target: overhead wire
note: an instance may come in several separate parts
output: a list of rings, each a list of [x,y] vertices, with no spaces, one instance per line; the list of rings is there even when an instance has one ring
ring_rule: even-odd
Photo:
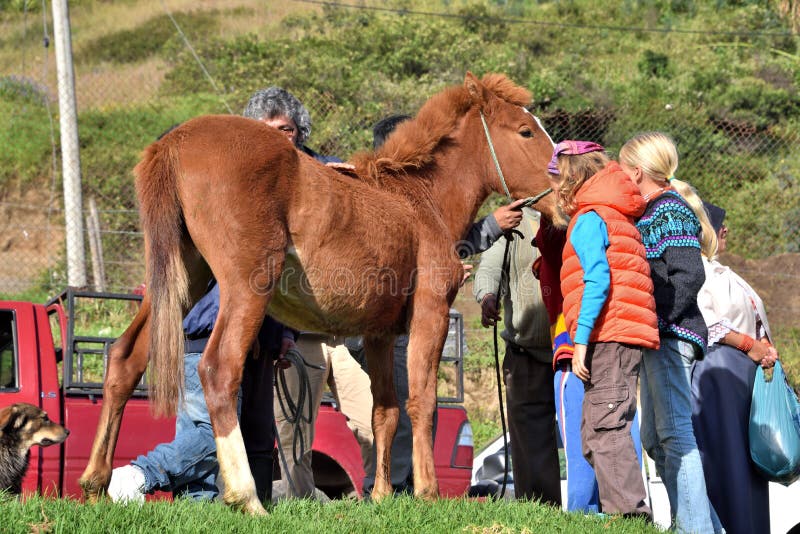
[[[230,114],[234,114],[222,92],[209,72],[206,68],[199,56],[176,20],[171,13],[164,0],[161,0],[161,4],[166,14],[176,29],[186,46],[189,50],[212,87],[219,97]]]

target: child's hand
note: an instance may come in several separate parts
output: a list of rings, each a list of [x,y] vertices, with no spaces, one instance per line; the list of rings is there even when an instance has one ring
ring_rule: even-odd
[[[587,345],[583,344],[575,344],[572,362],[572,369],[574,374],[583,381],[586,382],[590,379],[590,373],[585,364]]]

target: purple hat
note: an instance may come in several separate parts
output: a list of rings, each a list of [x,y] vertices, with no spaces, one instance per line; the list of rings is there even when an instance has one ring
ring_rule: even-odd
[[[578,155],[592,152],[605,150],[603,146],[593,142],[576,140],[566,140],[557,144],[554,149],[552,158],[548,165],[548,172],[555,175],[560,175],[557,164],[557,159],[559,155]]]

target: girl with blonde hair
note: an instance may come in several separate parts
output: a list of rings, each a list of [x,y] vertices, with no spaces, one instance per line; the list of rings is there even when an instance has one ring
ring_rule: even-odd
[[[704,357],[709,332],[697,303],[697,296],[706,278],[700,250],[716,250],[715,236],[699,198],[690,185],[674,178],[679,163],[677,149],[671,138],[661,132],[650,132],[637,135],[625,143],[619,154],[620,165],[638,188],[647,204],[636,225],[640,232],[652,278],[661,347],[644,351],[641,368],[641,436],[644,448],[655,462],[657,471],[664,481],[669,498],[674,525],[678,532],[719,532],[723,529],[708,498],[701,460],[691,421],[691,370],[693,362]]]

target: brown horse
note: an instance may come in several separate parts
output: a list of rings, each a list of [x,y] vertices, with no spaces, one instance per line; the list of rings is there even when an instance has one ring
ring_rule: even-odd
[[[547,189],[546,167],[552,152],[551,140],[524,106],[530,102],[530,94],[501,75],[486,75],[481,81],[468,72],[463,86],[452,87],[432,97],[412,120],[402,124],[378,151],[354,156],[355,176],[345,176],[298,152],[280,132],[257,121],[234,116],[206,116],[191,120],[148,147],[135,171],[146,252],[148,290],[137,317],[112,348],[104,391],[104,403],[90,459],[80,481],[87,499],[95,500],[108,485],[122,411],[133,389],[146,369],[149,354],[156,374],[152,397],[157,412],[173,413],[180,397],[183,345],[181,317],[202,294],[213,273],[220,286],[220,312],[199,368],[215,436],[226,502],[252,513],[265,513],[256,495],[236,415],[236,398],[247,353],[266,313],[295,328],[346,335],[363,334],[373,393],[373,425],[377,456],[377,478],[372,496],[378,499],[390,494],[390,446],[397,426],[398,406],[392,379],[392,348],[396,334],[410,332],[408,351],[409,389],[408,412],[412,422],[415,494],[432,498],[438,494],[433,461],[431,432],[439,361],[448,327],[448,312],[462,279],[462,268],[454,248],[490,191],[503,192],[493,150],[512,195],[521,199]],[[549,196],[538,206],[548,213],[553,205]]]

